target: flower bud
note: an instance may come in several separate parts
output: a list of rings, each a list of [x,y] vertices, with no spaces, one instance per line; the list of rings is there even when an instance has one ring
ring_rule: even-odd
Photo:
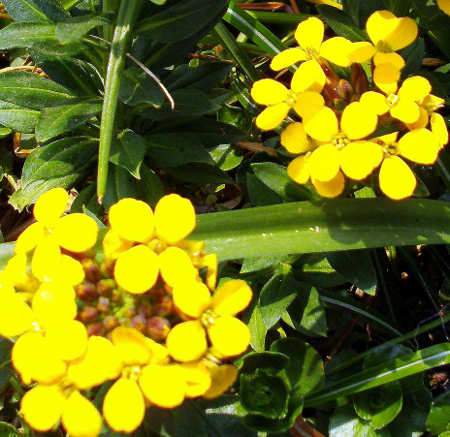
[[[110,301],[108,298],[104,297],[100,297],[98,301],[97,307],[98,311],[105,313],[106,313],[109,311],[110,307]]]
[[[76,287],[76,293],[79,298],[84,301],[92,301],[98,298],[98,295],[96,286],[92,282],[88,282],[86,281]]]
[[[99,281],[101,277],[101,274],[99,266],[92,259],[88,258],[87,258],[82,261],[82,265],[85,272],[86,279],[89,281],[94,282],[94,283]]]
[[[146,334],[151,338],[156,341],[164,341],[167,337],[170,331],[171,327],[170,322],[165,318],[156,316],[151,318],[147,321],[146,330]]]
[[[115,281],[112,279],[101,279],[97,284],[97,289],[98,293],[102,296],[109,297],[116,286]]]

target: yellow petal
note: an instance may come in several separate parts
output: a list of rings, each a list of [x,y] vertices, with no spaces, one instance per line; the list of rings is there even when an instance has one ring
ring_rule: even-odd
[[[388,134],[378,137],[376,140],[386,145],[392,145],[396,143],[399,135],[399,132],[394,132],[389,134]]]
[[[431,116],[431,130],[438,140],[441,147],[445,146],[448,143],[449,139],[448,129],[445,121],[442,115],[434,112]]]
[[[31,268],[33,275],[41,281],[47,281],[52,280],[55,275],[57,274],[61,260],[61,252],[59,247],[53,239],[49,238],[45,238],[36,247],[32,257]]]
[[[170,360],[168,349],[164,345],[160,344],[153,340],[147,337],[145,337],[146,342],[147,346],[151,351],[151,358],[148,364],[167,364]]]
[[[363,94],[360,99],[360,103],[365,106],[366,106],[368,110],[372,110],[374,112],[378,115],[382,115],[386,114],[389,110],[389,105],[388,107],[386,96],[380,93],[372,91],[368,91]]]
[[[199,268],[207,268],[206,278],[206,282],[208,286],[211,290],[216,287],[218,271],[218,260],[216,254],[212,253],[213,254],[208,254],[201,257],[200,261]]]
[[[312,183],[316,190],[322,197],[329,198],[334,198],[339,196],[344,191],[345,185],[345,179],[342,173],[338,171],[338,174],[331,180],[326,182],[322,182],[312,178]]]
[[[312,145],[308,138],[303,123],[291,123],[282,131],[280,141],[283,146],[291,153],[296,154],[303,153],[311,149]]]
[[[117,259],[120,254],[131,248],[133,243],[127,240],[123,240],[116,232],[111,229],[109,229],[106,233],[103,240],[103,250],[106,258],[114,260]]]
[[[16,253],[27,253],[34,249],[44,238],[45,234],[44,226],[40,222],[36,222],[31,225],[22,232],[16,241],[15,250]]]
[[[445,13],[448,15],[450,15],[450,0],[437,0],[437,4],[440,9]]]
[[[85,214],[77,213],[64,216],[57,221],[54,230],[54,236],[57,243],[63,248],[71,252],[80,253],[85,252],[92,248],[96,243],[98,232],[98,227],[94,219]]]
[[[432,164],[436,161],[440,149],[440,145],[436,136],[432,132],[427,129],[419,129],[408,132],[399,141],[397,147],[400,155],[414,162],[427,165]]]
[[[152,209],[149,205],[142,201],[130,198],[122,199],[110,208],[108,216],[111,227],[122,239],[134,242],[144,243],[152,238],[154,231],[154,218]]]
[[[270,106],[263,110],[257,117],[255,121],[257,127],[261,130],[265,131],[272,130],[278,127],[288,115],[290,108],[288,104],[284,103],[280,103],[275,105]]]
[[[444,107],[445,105],[445,99],[439,97],[432,94],[428,94],[425,98],[422,103],[423,107],[429,112],[433,112],[438,110]]]
[[[251,89],[251,96],[255,102],[261,105],[269,106],[284,102],[288,96],[288,89],[281,83],[273,79],[262,79],[255,82],[254,83]]]
[[[341,120],[341,128],[348,138],[353,140],[365,138],[371,134],[376,130],[378,122],[378,118],[375,112],[369,111],[368,112],[364,104],[357,102],[351,103],[344,109]]]
[[[188,236],[194,229],[196,225],[196,217],[194,208],[190,200],[182,197],[176,194],[171,194],[163,197],[156,206],[155,211],[155,224],[157,236],[170,244],[176,244]]]
[[[407,164],[400,158],[396,156],[389,157],[384,160],[380,170],[379,179],[380,187],[384,194],[394,200],[400,200],[411,196],[415,190],[416,184],[416,179],[413,173]]]
[[[306,184],[309,180],[310,176],[309,163],[309,156],[300,156],[290,162],[287,168],[288,175],[291,179],[300,184]]]
[[[211,301],[210,291],[206,285],[201,282],[195,281],[190,281],[186,282],[181,282],[176,285],[173,290],[173,300],[176,307],[187,316],[194,318],[199,318],[203,312],[207,309]]]
[[[137,429],[141,424],[144,418],[145,412],[145,404],[143,395],[138,385],[134,380],[121,378],[110,388],[105,397],[103,405],[103,415],[107,423],[114,431],[119,432],[130,433]]]
[[[387,95],[396,93],[398,86],[398,82],[400,78],[400,70],[391,64],[383,64],[375,67],[373,78],[375,83],[377,87],[381,90]]]
[[[312,178],[319,181],[326,182],[330,181],[335,178],[339,171],[340,165],[340,157],[337,148],[331,144],[327,144],[317,148],[312,154],[309,159],[308,167]]]
[[[347,177],[358,181],[366,178],[381,162],[383,158],[383,151],[382,147],[375,143],[366,141],[352,142],[341,150],[341,168]]]
[[[111,333],[111,339],[124,364],[127,365],[143,365],[149,362],[151,357],[151,350],[148,346],[145,336],[135,329],[123,327],[118,327]]]
[[[402,56],[397,53],[393,52],[389,53],[377,52],[374,56],[373,62],[376,67],[385,64],[390,64],[394,68],[400,71],[405,67],[406,63]]]
[[[307,119],[315,114],[325,106],[325,100],[321,94],[317,92],[311,91],[306,91],[298,94],[296,100],[294,108],[298,115],[304,119]]]
[[[87,331],[84,325],[78,321],[71,320],[48,326],[46,330],[45,336],[50,346],[63,361],[72,361],[81,357],[86,352],[88,341]]]
[[[100,385],[109,380],[117,377],[120,373],[122,369],[122,362],[119,354],[117,350],[110,341],[105,338],[96,336],[91,336],[88,341],[86,352],[81,358],[71,364],[68,369],[67,375],[70,382],[78,388],[82,390],[86,390]]]
[[[133,247],[120,255],[116,262],[114,270],[114,276],[118,285],[125,290],[133,294],[143,294],[154,286],[157,280],[159,272],[159,267],[158,256],[148,247],[143,245],[139,245]]]
[[[41,195],[37,201],[34,207],[33,213],[36,220],[46,226],[51,226],[62,216],[67,207],[69,196],[65,190],[61,188],[54,188]]]
[[[291,83],[291,87],[294,92],[299,93],[306,91],[312,91],[320,93],[323,89],[327,81],[326,76],[322,68],[319,63],[315,60],[310,60],[301,64],[294,74]]]
[[[34,317],[31,309],[17,293],[2,293],[0,296],[0,335],[9,338],[18,336],[31,329]]]
[[[304,124],[307,134],[317,141],[324,142],[329,142],[339,133],[338,122],[336,115],[332,109],[328,107],[324,107],[319,111],[315,114],[305,120]]]
[[[298,26],[295,33],[295,38],[302,49],[307,50],[312,50],[318,53],[320,49],[324,36],[324,26],[323,22],[319,19],[315,17],[311,17],[301,22]]]
[[[65,403],[65,398],[61,389],[57,386],[52,386],[39,385],[26,392],[21,402],[21,412],[26,422],[35,430],[39,432],[46,432],[56,428],[59,423]]]
[[[64,282],[71,286],[75,286],[83,282],[85,277],[85,273],[83,267],[79,261],[67,255],[62,255],[60,260],[59,269],[54,276],[54,280],[60,282]]]
[[[198,321],[188,321],[176,325],[170,332],[167,338],[166,345],[171,356],[176,360],[182,362],[196,361],[202,357],[207,352],[207,347],[206,334],[200,322]]]
[[[408,130],[412,130],[421,128],[425,128],[427,127],[430,120],[429,114],[428,114],[427,110],[420,106],[419,108],[419,112],[420,114],[418,120],[413,123],[407,123]]]
[[[366,28],[370,38],[375,45],[380,44],[384,51],[397,51],[411,44],[417,38],[418,29],[415,21],[408,17],[397,17],[389,11],[385,10],[381,10],[373,13],[369,18],[366,25]]]
[[[210,366],[209,370],[211,375],[211,386],[209,390],[203,395],[204,398],[209,399],[213,399],[218,397],[225,393],[234,383],[236,380],[238,375],[238,371],[236,367],[232,365],[221,365],[220,366],[214,365]]]
[[[66,364],[60,358],[56,352],[52,347],[51,343],[44,338],[41,333],[29,332],[20,337],[15,344],[12,350],[12,362],[16,370],[22,377],[25,382],[36,381],[45,384],[52,384],[57,382],[65,375],[66,369]]]
[[[156,365],[151,365],[143,368],[139,378],[139,384],[145,396],[151,403],[156,405],[161,408],[165,408],[172,409],[182,404],[185,398],[186,384],[183,372],[179,365],[166,365],[162,366]]]
[[[342,67],[348,67],[352,64],[351,55],[353,48],[352,42],[345,38],[341,37],[333,37],[323,42],[320,51],[320,56],[332,63]]]
[[[214,321],[212,325],[208,327],[208,333],[212,346],[212,350],[214,355],[220,358],[227,358],[239,355],[246,351],[250,342],[250,332],[248,326],[238,319],[231,316],[222,316]]]
[[[370,60],[374,56],[376,49],[371,43],[364,41],[359,42],[354,42],[350,48],[350,52],[349,57],[352,62],[357,63],[364,63]]]
[[[232,279],[227,281],[216,290],[213,297],[212,306],[216,314],[223,315],[235,315],[247,308],[251,301],[253,294],[251,289],[247,282],[243,280]]]
[[[307,53],[302,49],[298,47],[293,48],[289,48],[275,55],[270,64],[270,68],[275,71],[280,71],[297,63],[301,61],[305,61],[308,57]],[[256,102],[258,103],[267,105],[269,103],[264,103]],[[254,98],[255,102],[257,100]]]
[[[32,281],[28,274],[28,262],[27,257],[25,253],[18,253],[9,259],[3,271],[4,279],[8,278],[7,281],[11,286],[22,287],[26,288],[30,281],[32,286]]]
[[[169,247],[162,252],[159,256],[159,263],[161,276],[170,287],[174,287],[178,283],[185,283],[194,281],[198,275],[197,271],[194,267],[191,259],[187,252],[177,247]]]
[[[186,386],[186,397],[193,398],[201,396],[205,394],[210,388],[212,380],[211,375],[206,365],[201,362],[196,363],[185,363],[180,366],[183,372]]]
[[[96,437],[100,434],[102,427],[102,418],[96,407],[85,397],[81,395],[78,391],[74,391],[69,396],[64,406],[64,410],[62,416],[62,422],[70,437]]]
[[[403,83],[399,90],[398,94],[401,99],[408,99],[412,101],[417,103],[421,103],[431,92],[432,88],[430,82],[426,78],[419,76],[413,76],[406,79]]]
[[[60,283],[51,282],[53,283],[44,283],[33,296],[32,303],[33,312],[37,320],[44,326],[61,322],[69,321],[74,319],[77,313],[77,308],[74,291],[70,286]]]
[[[411,124],[417,122],[420,116],[419,106],[411,100],[403,98],[399,98],[397,102],[391,109],[390,113],[392,117],[397,119],[407,124]]]

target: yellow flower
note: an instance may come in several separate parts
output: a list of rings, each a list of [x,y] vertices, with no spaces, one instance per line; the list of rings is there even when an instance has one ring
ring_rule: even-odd
[[[175,306],[185,315],[194,319],[177,325],[169,333],[166,344],[170,355],[176,360],[182,362],[190,362],[199,360],[205,355],[208,349],[208,338],[211,344],[211,353],[218,358],[227,358],[239,355],[247,349],[250,341],[250,336],[248,327],[234,316],[245,309],[251,301],[252,291],[246,282],[241,280],[231,280],[220,286],[212,298],[208,288],[200,282],[180,283],[173,288],[173,298]]]
[[[355,62],[365,62],[373,57],[374,63],[376,67],[385,64],[392,64],[397,70],[401,70],[405,66],[405,62],[401,56],[396,52],[410,45],[416,40],[418,33],[418,27],[415,21],[408,17],[396,17],[392,12],[385,10],[381,10],[373,13],[368,19],[366,25],[366,30],[372,43],[366,42],[355,43],[350,58]]]
[[[33,211],[36,222],[27,228],[19,237],[16,243],[16,253],[28,253],[50,239],[56,245],[70,252],[79,253],[85,252],[93,247],[96,243],[98,231],[98,227],[95,221],[90,217],[84,214],[79,213],[64,215],[69,199],[68,193],[63,188],[55,188],[40,196],[35,205]]]
[[[60,385],[37,385],[27,392],[22,399],[21,404],[21,413],[28,424],[35,430],[39,432],[47,432],[57,427],[61,421],[64,427],[67,431],[70,437],[97,437],[100,433],[102,426],[102,419],[100,414],[93,404],[77,390],[72,391],[67,395]]]
[[[314,82],[322,70],[312,71],[315,69],[314,64],[309,64],[313,66],[309,73],[312,80],[301,83],[293,79],[291,85],[291,90],[288,90],[284,85],[273,79],[263,79],[255,82],[251,90],[251,94],[256,103],[268,107],[260,113],[256,119],[256,124],[259,129],[264,130],[276,129],[288,115],[291,108],[301,117],[305,117],[316,108],[324,105],[324,99],[316,90],[320,92],[323,87],[319,82]],[[304,66],[308,64],[303,64],[297,71],[301,71],[306,74]]]
[[[450,0],[437,0],[437,4],[438,6],[445,14],[450,15]]]
[[[352,63],[349,57],[352,47],[352,43],[344,37],[334,37],[324,41],[324,32],[325,28],[323,23],[318,17],[311,17],[301,22],[298,26],[295,33],[295,38],[300,47],[290,48],[285,50],[278,54],[272,59],[271,68],[275,71],[279,71],[296,63],[305,61],[305,64],[315,65],[312,67],[306,68],[306,72],[313,68],[319,72],[318,68],[321,68],[319,63],[322,58],[335,64],[342,67],[349,67]],[[318,80],[320,83],[325,84],[325,75],[322,71]],[[304,72],[294,74],[300,77]]]
[[[412,76],[405,80],[399,90],[397,83],[389,90],[392,92],[386,92],[386,96],[378,92],[370,91],[363,94],[360,99],[361,103],[367,106],[368,110],[373,110],[379,115],[383,115],[389,112],[392,117],[397,119],[406,124],[411,124],[417,122],[421,114],[419,105],[426,97],[430,95],[431,89],[431,85],[428,80],[420,76]],[[379,68],[381,69],[388,66],[387,65]]]
[[[385,152],[379,175],[379,185],[384,194],[395,200],[400,200],[411,196],[416,188],[417,182],[414,174],[408,165],[402,158],[406,158],[410,161],[420,164],[427,165],[432,164],[436,161],[439,151],[441,148],[437,136],[427,129],[421,128],[409,132],[404,135],[398,140],[398,133],[387,135],[379,139],[383,145]]]
[[[332,109],[324,107],[314,115],[306,120],[304,124],[306,133],[321,145],[315,149],[307,159],[293,162],[288,169],[289,174],[299,183],[310,177],[315,184],[322,187],[321,183],[331,183],[332,187],[323,186],[324,190],[329,188],[333,192],[343,191],[343,183],[340,171],[352,179],[359,180],[365,179],[382,160],[382,150],[375,142],[363,140],[376,130],[378,119],[377,115],[372,111],[368,111],[364,105],[358,102],[353,102],[344,109],[340,122]]]
[[[341,10],[343,9],[343,5],[334,0],[307,0],[308,2],[319,5],[326,5],[334,7]]]

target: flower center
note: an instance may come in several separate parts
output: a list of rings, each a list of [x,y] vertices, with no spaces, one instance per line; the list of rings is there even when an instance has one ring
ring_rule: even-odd
[[[338,134],[333,140],[333,144],[336,148],[340,150],[341,149],[348,145],[350,142],[350,141],[346,136],[345,134]]]
[[[290,90],[286,99],[285,103],[291,107],[291,108],[295,106],[297,99],[297,93],[293,92],[295,91]]]
[[[211,309],[207,309],[202,315],[201,318],[201,322],[205,328],[207,328],[213,325],[218,317],[216,313]]]
[[[383,41],[379,41],[376,46],[377,50],[380,52],[384,53],[388,53],[393,52],[392,48],[390,46],[387,42]]]
[[[391,108],[395,106],[398,102],[399,100],[399,96],[393,93],[388,96],[387,95],[386,101],[387,105]]]

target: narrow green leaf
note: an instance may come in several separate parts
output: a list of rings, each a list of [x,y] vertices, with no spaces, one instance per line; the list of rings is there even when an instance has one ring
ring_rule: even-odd
[[[306,405],[312,407],[334,401],[338,398],[355,394],[395,381],[397,381],[412,375],[426,371],[435,367],[446,365],[450,363],[450,344],[446,343],[432,346],[412,353],[408,353],[390,360],[385,360],[382,364],[362,370],[362,371],[351,375],[327,386],[322,390],[313,394],[306,399]]]
[[[80,17],[71,17],[63,21],[58,22],[56,25],[56,37],[60,42],[64,44],[81,40],[89,31],[99,26],[110,23],[110,22],[107,18],[100,16],[82,16]]]
[[[3,0],[2,2],[6,8],[9,14],[15,21],[30,22],[42,22],[57,21],[65,18],[67,15],[66,11],[62,8],[58,1],[52,0]]]
[[[45,107],[58,106],[56,105],[66,104],[73,99],[71,92],[64,87],[53,81],[29,72],[9,72],[0,74],[0,100],[8,102],[28,108],[40,110]]]
[[[208,251],[217,253],[221,260],[238,259],[249,257],[282,255],[300,253],[329,252],[353,249],[382,247],[389,245],[404,246],[414,244],[445,244],[450,242],[450,232],[448,226],[450,219],[450,206],[448,202],[429,200],[410,200],[396,203],[386,199],[345,199],[318,203],[300,202],[234,211],[200,215],[198,227],[192,237],[205,241]]]
[[[95,115],[101,112],[102,106],[100,102],[81,102],[72,104],[59,106],[50,108],[45,108],[42,112],[38,123],[36,127],[36,139],[41,142],[45,142],[65,132],[71,131],[81,125],[87,120],[91,118]]]

